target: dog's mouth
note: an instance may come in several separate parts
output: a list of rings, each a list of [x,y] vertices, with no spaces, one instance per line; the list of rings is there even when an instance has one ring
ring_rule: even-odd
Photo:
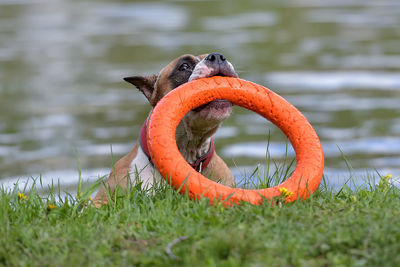
[[[230,101],[222,99],[217,99],[193,109],[193,111],[198,112],[199,112],[204,109],[210,109],[221,110],[221,111],[228,108],[232,108],[232,104]]]
[[[212,101],[193,109],[194,112],[202,113],[206,116],[210,116],[212,114],[218,117],[220,116],[225,117],[224,115],[225,115],[229,116],[232,111],[232,104],[230,101],[223,99],[216,99]],[[215,74],[203,77],[201,78],[207,78],[216,76],[227,77],[237,77],[237,75],[228,74],[224,74],[224,73],[219,72]]]
[[[190,81],[203,78],[207,78],[216,76],[229,77],[233,77],[237,78],[238,76],[233,67],[228,61],[224,61],[223,64],[217,65],[209,64],[203,60],[195,68],[192,74],[189,79]],[[210,119],[222,120],[226,118],[231,114],[232,110],[232,104],[229,100],[217,99],[196,108],[192,110],[203,118]]]
[[[220,73],[222,72],[220,72],[216,74],[211,76],[211,77],[215,76],[230,77],[236,77],[231,75]]]
[[[232,108],[232,104],[230,101],[222,99],[217,99],[193,109],[193,111],[198,112],[205,110],[215,111],[219,113],[228,112],[230,113]],[[236,73],[232,74],[234,73],[225,74],[221,72],[216,73],[216,74],[203,77],[203,78],[207,78],[216,76],[227,77],[237,77]]]
[[[230,101],[222,99],[216,99],[212,101],[198,107],[192,110],[198,114],[202,117],[211,119],[222,120],[230,116],[232,109],[233,104]],[[218,74],[210,76],[211,77],[217,76],[228,77],[232,77],[221,73],[218,73]]]

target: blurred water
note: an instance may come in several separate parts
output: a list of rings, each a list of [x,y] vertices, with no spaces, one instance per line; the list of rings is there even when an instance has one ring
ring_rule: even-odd
[[[199,54],[216,51],[224,53],[235,66],[241,77],[267,86],[287,99],[305,114],[320,136],[325,151],[326,163],[325,174],[331,184],[340,184],[349,178],[348,168],[341,155],[340,148],[349,160],[356,173],[365,174],[367,169],[400,178],[400,2],[393,0],[319,1],[315,0],[257,1],[190,1],[154,2],[39,0],[0,0],[0,182],[9,188],[19,178],[42,175],[45,184],[57,178],[66,189],[77,182],[79,164],[85,179],[93,180],[107,173],[113,162],[129,151],[136,141],[139,128],[150,109],[142,95],[129,85],[122,82],[122,76],[157,73],[167,62],[184,53]],[[270,151],[273,158],[279,161],[284,157],[286,139],[278,129],[254,113],[235,107],[234,114],[216,135],[216,148],[233,170],[238,180],[258,164],[265,162],[265,150],[267,146],[267,133],[271,134]]]

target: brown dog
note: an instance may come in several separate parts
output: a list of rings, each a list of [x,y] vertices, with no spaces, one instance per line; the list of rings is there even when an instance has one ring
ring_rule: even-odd
[[[176,130],[176,140],[179,150],[188,163],[195,169],[207,177],[228,186],[234,186],[235,182],[231,172],[225,163],[214,151],[214,143],[211,137],[221,125],[222,121],[229,117],[232,111],[232,104],[226,100],[215,100],[188,112],[182,120]],[[221,53],[211,53],[198,56],[184,55],[174,60],[161,70],[158,75],[144,76],[135,76],[124,78],[124,80],[134,85],[145,95],[153,108],[160,99],[173,89],[191,80],[214,76],[221,76],[238,77],[231,63]],[[161,180],[161,176],[153,165],[147,148],[146,131],[146,121],[142,127],[139,139],[131,152],[119,160],[115,165],[104,187],[100,189],[94,199],[96,206],[107,203],[106,188],[114,189],[119,184],[123,190],[128,184],[129,178],[139,177],[143,189],[152,188],[153,182]]]

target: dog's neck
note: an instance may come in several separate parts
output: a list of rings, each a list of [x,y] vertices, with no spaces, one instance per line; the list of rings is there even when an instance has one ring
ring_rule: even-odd
[[[215,133],[219,126],[219,125],[212,127],[200,129],[195,130],[189,126],[189,123],[185,122],[185,119],[183,119],[178,126],[176,130],[176,140],[178,148],[184,158],[187,162],[192,163],[209,152],[211,143],[211,136]]]

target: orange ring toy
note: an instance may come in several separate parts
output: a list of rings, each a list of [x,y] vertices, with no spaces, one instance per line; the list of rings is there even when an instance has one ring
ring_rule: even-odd
[[[224,77],[212,77],[197,80],[184,84],[170,92],[156,105],[150,117],[147,130],[147,137],[150,153],[154,163],[162,176],[177,190],[181,193],[187,193],[191,199],[208,198],[211,204],[222,201],[226,207],[244,201],[254,204],[261,204],[264,199],[269,199],[281,195],[280,188],[285,188],[294,193],[286,198],[286,202],[291,202],[299,198],[306,198],[317,189],[320,183],[323,171],[324,163],[323,151],[318,136],[306,118],[292,105],[277,94],[266,88],[251,82],[236,78]],[[256,112],[270,121],[280,128],[289,139],[296,153],[296,169],[288,179],[275,187],[253,190],[228,187],[217,183],[205,177],[191,167],[179,152],[175,139],[175,131],[180,121],[186,113],[195,108],[216,99],[226,99],[235,104]]]

